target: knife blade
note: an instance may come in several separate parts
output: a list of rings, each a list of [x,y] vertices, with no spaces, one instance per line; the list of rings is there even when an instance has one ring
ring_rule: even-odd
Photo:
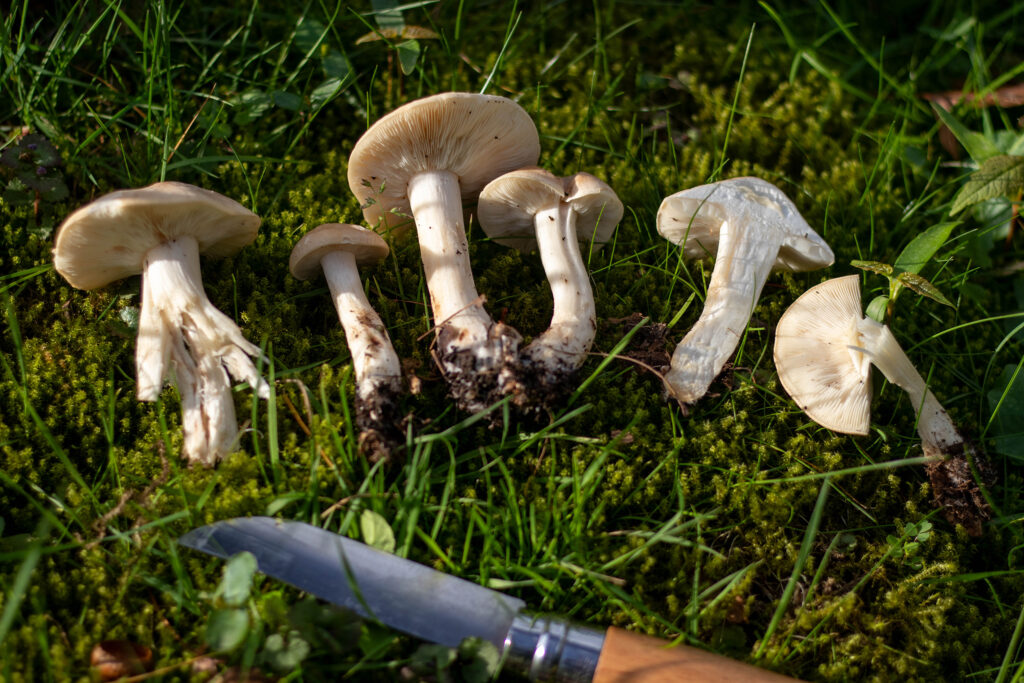
[[[454,648],[467,637],[478,637],[493,643],[504,656],[506,663],[536,680],[606,683],[653,683],[663,681],[717,681],[721,683],[780,683],[795,680],[688,646],[669,647],[667,642],[614,628],[605,632],[552,617],[531,615],[521,600],[438,571],[309,524],[263,517],[249,517],[221,521],[190,531],[178,539],[181,545],[225,559],[244,551],[254,554],[260,572],[412,636]]]

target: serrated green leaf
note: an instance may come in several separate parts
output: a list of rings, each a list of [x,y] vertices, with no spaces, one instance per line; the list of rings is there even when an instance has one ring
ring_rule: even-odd
[[[853,267],[882,275],[888,277],[892,275],[894,271],[893,266],[885,263],[873,261],[852,260],[850,263]]]
[[[954,198],[950,213],[955,214],[968,207],[990,199],[1003,197],[1014,198],[1024,190],[1024,156],[1000,155],[988,159],[970,177]]]
[[[249,630],[249,613],[244,609],[238,608],[216,609],[211,615],[207,624],[206,633],[206,644],[215,652],[223,653],[230,652],[238,648],[246,638]]]
[[[276,90],[271,93],[271,98],[276,106],[289,111],[298,111],[302,105],[302,98],[296,94],[283,91]]]
[[[953,222],[944,222],[931,227],[916,236],[902,251],[895,261],[894,265],[897,270],[914,273],[918,273],[932,258],[937,251],[946,243],[952,231],[959,223]]]
[[[933,102],[932,107],[938,117],[950,130],[975,162],[980,164],[987,159],[1000,154],[995,144],[983,135],[969,130],[950,112]]]
[[[897,280],[904,286],[918,294],[931,299],[941,304],[955,308],[955,305],[950,301],[933,285],[928,280],[917,274],[908,272],[904,272],[897,275]]]
[[[343,88],[343,80],[336,78],[329,78],[319,85],[310,95],[310,101],[313,108],[316,109],[320,108],[333,98]]]
[[[307,15],[303,15],[296,25],[293,45],[304,54],[306,54],[313,50],[318,44],[327,31],[327,27],[320,21]]]
[[[408,40],[401,43],[396,46],[401,67],[403,74],[409,75],[415,70],[416,64],[420,54],[420,43],[416,40]]]
[[[394,533],[386,519],[374,511],[367,509],[360,515],[360,529],[364,542],[369,545],[385,552],[393,553],[396,546]]]

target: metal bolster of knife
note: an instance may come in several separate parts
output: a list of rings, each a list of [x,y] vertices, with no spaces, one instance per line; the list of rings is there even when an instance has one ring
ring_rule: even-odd
[[[605,639],[605,632],[553,618],[520,613],[514,619],[505,641],[505,651],[509,664],[523,670],[532,680],[565,683],[590,682],[593,678]]]

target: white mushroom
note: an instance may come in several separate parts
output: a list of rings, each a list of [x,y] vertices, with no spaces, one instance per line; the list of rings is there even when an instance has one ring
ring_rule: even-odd
[[[539,137],[527,112],[507,98],[466,93],[446,93],[410,102],[377,121],[357,142],[349,158],[348,179],[350,187],[363,206],[366,222],[382,231],[401,226],[409,212],[414,218],[437,337],[440,366],[458,406],[473,413],[484,409],[497,394],[497,379],[503,368],[517,361],[519,335],[512,328],[493,321],[484,309],[473,280],[463,217],[463,202],[473,202],[482,187],[493,178],[513,169],[536,163],[539,156]]]
[[[869,433],[871,392],[870,365],[876,366],[890,382],[906,391],[917,414],[917,429],[925,456],[935,458],[926,467],[937,501],[946,507],[949,520],[961,523],[974,535],[981,534],[981,522],[990,516],[990,511],[973,478],[964,454],[976,457],[973,448],[962,436],[949,416],[906,355],[887,326],[862,316],[859,276],[852,275],[824,281],[803,293],[781,317],[776,329],[774,358],[780,381],[798,406],[814,421],[836,432],[864,435]]]
[[[291,275],[301,280],[308,280],[324,273],[351,353],[356,385],[356,418],[360,431],[360,447],[373,461],[393,459],[403,440],[398,409],[398,399],[401,393],[401,366],[383,322],[367,300],[358,273],[358,266],[375,263],[387,256],[389,250],[385,241],[375,233],[359,226],[346,224],[323,224],[308,232],[293,248],[289,263]]]
[[[835,258],[828,245],[804,220],[791,200],[777,187],[759,178],[741,177],[688,189],[670,196],[663,201],[657,216],[658,231],[667,239],[683,247],[686,257],[699,258],[715,253],[715,264],[702,313],[698,321],[676,348],[666,380],[674,396],[684,407],[699,400],[737,347],[769,273],[773,268],[800,271],[822,268],[832,264]]]
[[[548,329],[529,344],[520,354],[521,368],[502,390],[516,395],[515,402],[521,405],[538,404],[542,407],[565,390],[567,378],[581,366],[593,342],[596,329],[596,309],[588,272],[580,250],[580,242],[600,246],[607,241],[623,214],[623,205],[608,185],[594,176],[582,172],[562,180],[541,168],[523,168],[496,178],[481,191],[477,216],[484,231],[497,242],[526,251],[537,246],[553,296],[553,314]]]
[[[230,256],[255,239],[261,218],[236,202],[212,191],[177,182],[161,182],[145,188],[113,192],[73,212],[60,226],[53,254],[56,270],[75,288],[93,289],[135,274],[142,273],[142,298],[136,346],[137,398],[143,401],[156,401],[170,367],[183,405],[183,456],[190,461],[211,465],[235,446],[237,427],[229,375],[249,383],[262,398],[269,398],[269,389],[249,358],[261,356],[259,348],[247,341],[233,321],[210,304],[202,287],[199,254],[215,257]]]

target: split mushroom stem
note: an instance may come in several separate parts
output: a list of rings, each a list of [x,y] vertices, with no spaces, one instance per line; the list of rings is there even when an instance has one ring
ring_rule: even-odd
[[[549,369],[562,367],[569,371],[576,370],[583,362],[592,344],[596,327],[596,311],[590,279],[581,255],[576,233],[577,214],[568,204],[562,203],[558,206],[540,211],[535,217],[536,235],[540,256],[553,295],[553,313],[548,329],[526,347],[522,354],[525,363],[537,363]]]
[[[263,357],[258,347],[245,339],[235,322],[211,305],[202,286],[199,253],[217,258],[232,255],[255,238],[261,219],[235,201],[211,191],[178,182],[160,182],[145,188],[113,192],[73,212],[61,225],[53,252],[56,270],[74,287],[91,290],[134,274],[142,274],[142,293],[136,350],[137,398],[144,401],[157,401],[166,376],[172,375],[182,400],[183,457],[210,466],[233,449],[238,434],[230,377],[246,381],[263,399],[269,398],[269,387],[257,371],[250,357]]]
[[[352,360],[356,386],[355,413],[360,432],[359,441],[360,449],[372,460],[393,460],[404,443],[398,400],[401,393],[401,365],[382,320],[370,304],[364,292],[358,272],[359,264],[378,262],[390,252],[385,241],[374,232],[356,225],[331,223],[318,226],[306,234],[294,247],[290,257],[289,270],[299,280],[308,280],[323,274],[327,281],[338,317],[344,331]]]

